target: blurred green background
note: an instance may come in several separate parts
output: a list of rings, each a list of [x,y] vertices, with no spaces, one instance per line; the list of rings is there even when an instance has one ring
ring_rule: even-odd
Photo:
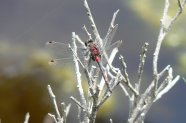
[[[64,64],[59,64],[55,66],[49,66],[48,61],[51,56],[45,46],[45,42],[53,40],[63,42],[71,42],[71,33],[75,31],[82,39],[86,40],[86,36],[82,30],[82,27],[85,23],[88,27],[88,21],[85,10],[83,6],[82,0],[7,0],[1,0],[0,3],[0,117],[2,122],[7,123],[18,123],[23,122],[25,113],[30,111],[30,123],[52,123],[51,119],[47,115],[48,112],[54,112],[46,87],[49,83],[57,97],[58,104],[63,101],[67,103],[73,103],[67,98],[72,95],[77,98],[79,98],[72,65]],[[144,42],[149,42],[150,46],[147,54],[147,58],[143,80],[146,87],[152,79],[152,58],[159,30],[159,21],[163,11],[164,1],[160,0],[128,0],[93,0],[95,1],[88,0],[96,23],[101,36],[104,37],[113,14],[117,9],[121,9],[115,22],[119,24],[119,28],[113,41],[123,39],[123,44],[120,48],[119,54],[123,54],[126,60],[131,81],[137,80],[137,72],[139,60],[139,53]],[[175,24],[169,34],[161,49],[159,61],[159,70],[163,69],[166,65],[170,64],[174,70],[174,75],[178,75],[186,76],[186,38],[185,34],[186,30],[186,16],[184,12]],[[186,111],[185,105],[186,103],[186,85],[180,80],[174,88],[161,99],[153,105],[146,119],[146,123],[180,123],[186,121],[185,115]],[[128,100],[120,89],[118,89],[99,112],[97,122],[104,123],[108,122],[111,117],[115,123],[122,123],[127,120],[128,112]],[[73,104],[70,114],[67,120],[69,122],[76,122],[77,107]],[[176,0],[171,0],[171,8],[170,16],[172,16],[177,8]],[[120,65],[116,57],[114,64],[119,67]],[[87,87],[85,81],[84,87]]]

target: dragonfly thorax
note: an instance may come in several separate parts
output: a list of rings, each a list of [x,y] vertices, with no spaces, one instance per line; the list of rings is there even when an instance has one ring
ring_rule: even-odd
[[[91,55],[92,60],[97,61],[95,62],[100,62],[101,58],[101,56],[100,51],[98,47],[95,43],[96,42],[94,42],[91,40],[90,40],[86,43],[85,44],[89,50]]]

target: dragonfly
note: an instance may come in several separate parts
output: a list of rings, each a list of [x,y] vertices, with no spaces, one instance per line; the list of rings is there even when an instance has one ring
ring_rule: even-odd
[[[105,55],[103,58],[103,53],[105,52],[109,54],[112,49],[121,45],[121,41],[118,41],[109,46],[109,48],[104,46],[106,46],[106,44],[105,44],[101,47],[97,40],[90,39],[86,41],[85,40],[83,48],[81,47],[78,48],[78,52],[77,54],[78,58],[82,56],[86,57],[87,58],[86,61],[88,61],[88,65],[86,66],[90,66],[90,62],[92,61],[96,62],[102,74],[103,78],[104,79],[108,89],[111,93],[110,85],[109,87],[109,82],[108,78],[107,73],[103,64],[104,61],[106,65],[107,58],[106,60]],[[72,52],[69,48],[68,44],[62,43],[60,42],[51,41],[47,42],[47,45],[52,46],[54,46],[52,47],[57,49],[55,50],[59,50],[60,47],[62,51],[63,52],[57,52],[59,55],[60,53],[64,55],[67,54],[69,56],[70,51],[71,52]],[[49,62],[52,63],[56,63],[54,62],[59,61],[65,59],[69,59],[69,57],[68,58],[63,58],[65,57],[57,59],[53,59]],[[108,57],[107,55],[106,57]]]
[[[98,65],[102,73],[102,75],[104,79],[109,90],[110,91],[111,91],[108,80],[107,74],[105,70],[104,71],[103,66],[101,60],[101,56],[100,51],[98,47],[95,42],[92,41],[94,40],[90,40],[87,42],[85,42],[85,46],[89,49],[90,54],[90,58],[94,61],[97,62]]]

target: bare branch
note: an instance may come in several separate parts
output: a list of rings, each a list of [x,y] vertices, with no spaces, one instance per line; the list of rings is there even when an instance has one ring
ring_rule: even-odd
[[[180,78],[180,76],[176,76],[176,78],[175,78],[171,81],[170,81],[166,87],[158,93],[157,92],[156,100],[155,98],[154,102],[161,98],[162,96],[163,95],[169,91],[178,81]]]
[[[102,99],[101,97],[101,99],[98,103],[97,105],[98,109],[100,108],[102,104],[104,104],[105,101],[111,96],[111,92],[108,90],[107,89],[104,95]],[[113,86],[109,89],[113,90],[120,82],[119,80],[120,74],[120,73],[118,73],[113,83],[115,83],[114,86]]]
[[[74,103],[78,106],[85,112],[87,111],[85,107],[82,105],[81,104],[78,100],[77,102],[77,98],[76,100],[72,95],[71,97],[68,97],[74,102],[76,102]]]
[[[66,112],[66,116],[68,116],[71,106],[71,104],[68,104],[66,107],[65,114]]]
[[[77,53],[75,53],[73,48],[72,48],[70,44],[68,46],[71,50],[73,54],[74,59],[75,59],[79,62],[82,67],[82,68],[86,68],[85,67],[77,55]]]
[[[91,66],[87,63],[83,64],[77,54],[77,46],[76,41],[86,48],[85,43],[73,31],[72,36],[72,48],[70,44],[69,47],[72,51],[74,60],[77,83],[77,87],[80,95],[80,102],[71,96],[70,98],[78,107],[78,118],[80,123],[95,123],[97,113],[100,108],[111,95],[111,93],[119,84],[122,89],[127,97],[129,97],[130,105],[128,123],[144,123],[144,119],[148,111],[154,102],[158,100],[174,86],[180,77],[176,76],[173,80],[173,71],[169,64],[167,67],[165,67],[160,73],[158,70],[158,59],[162,43],[171,27],[182,12],[184,7],[186,3],[186,0],[182,1],[178,0],[178,5],[179,9],[173,18],[169,17],[168,13],[170,4],[169,0],[165,0],[165,4],[161,21],[160,29],[158,37],[157,42],[153,56],[153,67],[152,65],[153,73],[153,80],[146,89],[144,93],[141,93],[142,74],[143,74],[146,55],[148,43],[145,43],[142,49],[140,56],[140,61],[138,71],[138,80],[134,88],[128,76],[127,70],[127,66],[122,55],[119,58],[123,68],[123,75],[120,69],[113,66],[112,63],[118,51],[118,47],[121,45],[121,41],[117,42],[112,49],[112,53],[108,54],[105,49],[107,46],[111,46],[111,42],[118,28],[118,24],[115,24],[116,17],[119,11],[118,10],[114,13],[104,40],[102,40],[98,31],[88,4],[87,0],[83,0],[84,4],[87,14],[93,33],[93,34],[89,33],[84,24],[83,29],[84,30],[89,39],[95,38],[94,40],[99,46],[102,58],[106,60],[107,64],[102,65],[98,63],[98,66],[103,66],[102,69],[98,69],[102,72],[102,77],[100,82],[97,82],[100,76],[99,72],[96,72],[96,66]],[[68,114],[70,107],[65,105],[65,103],[61,103],[62,109],[62,114],[60,115],[57,105],[55,96],[52,91],[50,85],[48,85],[48,91],[53,103],[55,109],[56,115],[48,114],[53,118],[56,123],[66,123],[66,118]],[[86,78],[87,78],[89,90],[87,99],[86,99],[82,85],[80,66],[83,68]],[[101,96],[105,82],[108,87],[103,94],[103,96]],[[166,77],[163,82],[159,84],[159,79],[165,77]],[[57,42],[49,42],[49,44],[55,43]],[[110,119],[110,123],[113,123],[112,119]],[[103,76],[106,74],[108,77]]]
[[[124,85],[121,83],[119,83],[119,84],[123,91],[126,96],[129,97],[130,100],[130,96]]]
[[[53,119],[55,123],[58,123],[55,117],[56,116],[50,113],[47,114]]]
[[[76,75],[77,83],[77,87],[80,95],[81,103],[84,108],[86,108],[87,103],[85,98],[84,93],[82,86],[81,75],[79,68],[79,64],[78,63],[76,55],[77,57],[77,47],[75,42],[75,38],[76,36],[74,32],[72,34],[72,42],[74,54],[73,57],[74,55],[74,60]],[[88,120],[87,116],[85,113],[84,115],[83,119],[84,117],[84,122],[87,122]]]
[[[75,35],[75,37],[76,41],[80,43],[82,45],[80,46],[84,46],[82,47],[86,49],[85,42],[81,40],[81,38],[77,35]]]
[[[89,39],[89,40],[93,38],[92,37],[90,33],[88,31],[85,25],[84,25],[82,29],[84,30],[87,35]]]
[[[67,107],[66,104],[64,102],[62,104],[61,102],[62,112],[63,123],[66,123],[66,119],[68,115],[71,105],[70,103]]]
[[[182,1],[184,2],[182,4],[180,0],[178,0],[178,5],[179,9],[175,16],[172,18],[169,29],[170,29],[173,24],[178,18],[181,13],[182,13],[186,3],[186,0]]]
[[[125,80],[123,81],[127,81],[125,82],[130,83],[130,80],[128,76],[127,70],[127,66],[124,60],[124,58],[121,54],[119,58],[122,65],[122,69],[124,76]]]
[[[164,39],[166,35],[166,33],[164,29],[165,29],[164,25],[165,25],[164,23],[167,17],[169,6],[169,0],[165,0],[165,5],[163,13],[163,16],[161,20],[161,25],[159,34],[156,46],[154,53],[153,60],[153,73],[155,85],[154,93],[155,93],[155,89],[156,91],[158,85],[158,81],[159,77],[158,76],[158,72],[157,68],[158,58],[162,42]]]
[[[111,20],[110,28],[113,27],[114,27],[115,20],[117,15],[119,11],[119,8],[113,15],[112,22]]]
[[[173,77],[172,72],[172,68],[171,68],[167,70],[168,74],[164,81],[163,81],[157,90],[156,93],[157,94],[161,91],[168,85],[171,80],[172,82]]]
[[[121,76],[124,83],[130,90],[135,96],[138,96],[139,94],[136,89],[132,86],[128,76],[128,74],[126,70],[127,67],[125,62],[123,56],[120,55],[119,59],[120,59],[123,69],[124,74],[123,72],[124,76],[125,77]]]
[[[118,26],[118,24],[114,25],[116,17],[119,11],[118,9],[113,15],[110,25],[110,26],[105,37],[103,41],[105,43],[104,47],[109,46],[110,45],[113,38],[117,30]]]
[[[87,69],[83,64],[77,55],[77,47],[75,42],[75,38],[76,39],[80,40],[77,38],[79,36],[75,35],[74,31],[72,34],[73,45],[75,46],[72,46],[76,48],[74,49],[72,48],[70,44],[69,43],[69,47],[73,53],[74,60],[75,66],[75,67],[78,71],[75,73],[79,75],[76,76],[79,76],[78,79],[81,75],[80,71],[79,73],[79,68],[78,63],[78,61],[84,70],[86,76],[87,76],[89,87],[90,87],[90,86],[92,82],[90,74]],[[90,88],[89,89],[92,96],[94,93],[94,92],[93,88]],[[82,89],[82,85],[80,85],[81,87],[80,91],[82,95],[83,90]],[[77,78],[78,82],[78,83],[82,83],[80,81],[82,80],[79,81]],[[80,87],[78,86],[77,86],[78,88]]]
[[[161,45],[164,39],[167,34],[168,30],[170,30],[172,26],[176,20],[182,12],[184,5],[185,7],[186,1],[186,0],[181,4],[181,3],[179,0],[178,3],[179,9],[175,16],[171,19],[170,18],[168,22],[167,20],[168,14],[169,4],[169,0],[165,0],[165,5],[163,13],[163,18],[162,16],[160,30],[158,38],[156,47],[154,52],[153,63],[153,74],[155,82],[155,88],[154,93],[158,86],[158,81],[159,79],[157,67],[158,58],[160,50]]]
[[[47,86],[49,94],[52,100],[54,107],[57,117],[57,120],[59,121],[63,120],[62,119],[60,115],[59,110],[57,105],[56,98],[52,90],[50,85]]]
[[[79,69],[79,65],[77,59],[77,47],[75,42],[75,38],[76,36],[74,32],[72,34],[72,39],[73,43],[72,41],[73,48],[74,54],[73,52],[74,59],[75,69],[76,73],[77,85],[81,99],[81,102],[84,104],[82,105],[86,105],[86,100],[84,96],[83,88],[82,87],[81,74]]]
[[[178,0],[178,4],[180,11],[181,14],[183,10],[183,8],[180,0]]]
[[[100,35],[95,24],[93,17],[90,10],[89,6],[87,2],[87,0],[84,0],[84,5],[86,9],[89,20],[90,23],[95,37],[99,40],[100,44],[103,45],[103,43],[100,37]]]
[[[170,65],[167,65],[159,74],[160,79],[170,68]]]
[[[147,50],[147,46],[150,45],[146,42],[142,48],[142,50],[140,56],[140,61],[138,71],[138,81],[137,88],[136,88],[139,94],[140,92],[141,80],[144,67],[146,55]]]
[[[146,99],[146,103],[141,110],[141,112],[139,116],[135,121],[134,123],[143,123],[144,121],[144,119],[146,115],[153,103],[151,97],[149,97]]]

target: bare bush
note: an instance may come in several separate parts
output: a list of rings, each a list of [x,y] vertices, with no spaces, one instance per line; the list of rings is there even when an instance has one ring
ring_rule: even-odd
[[[182,1],[178,0],[178,10],[174,17],[170,17],[168,14],[169,10],[169,0],[165,0],[165,4],[162,17],[160,23],[160,29],[155,49],[153,56],[153,64],[152,68],[153,72],[153,76],[152,80],[143,93],[141,86],[143,86],[142,77],[143,72],[144,68],[148,43],[146,42],[142,48],[140,55],[140,60],[138,72],[138,81],[135,82],[135,86],[131,84],[127,71],[127,67],[125,62],[123,56],[120,56],[120,60],[123,68],[116,68],[112,63],[118,50],[118,48],[122,42],[118,41],[112,48],[112,52],[108,54],[105,50],[106,46],[111,46],[111,42],[114,36],[118,26],[115,22],[116,17],[119,10],[114,13],[107,33],[105,37],[101,38],[95,23],[88,4],[86,0],[83,0],[84,4],[91,28],[93,33],[91,34],[84,25],[83,29],[87,35],[88,39],[86,43],[82,41],[78,35],[74,31],[72,34],[72,43],[68,45],[73,54],[76,76],[77,87],[80,96],[80,100],[78,100],[72,96],[69,98],[78,106],[78,119],[80,123],[94,123],[96,119],[96,115],[99,109],[112,94],[115,88],[121,87],[125,96],[129,97],[129,116],[127,122],[130,123],[143,123],[145,117],[151,106],[173,87],[176,83],[179,80],[180,76],[173,77],[173,70],[171,66],[167,65],[163,70],[159,71],[158,68],[158,58],[162,42],[163,42],[167,34],[179,16],[182,12],[186,2],[186,0]],[[62,109],[61,114],[57,105],[55,97],[49,84],[48,86],[48,90],[56,112],[56,115],[48,114],[54,119],[55,123],[66,123],[66,119],[69,113],[70,105],[66,105],[65,103],[61,103],[60,109]],[[86,49],[87,53],[82,62],[77,53],[77,43],[80,43]],[[82,86],[82,79],[81,75],[85,73],[88,84],[88,96],[85,96],[85,92]],[[91,59],[95,64],[89,64]],[[80,71],[80,67],[84,69],[83,73]],[[113,123],[112,118],[109,122]],[[103,64],[103,61],[106,61],[106,64]],[[48,42],[52,44],[56,42]],[[106,89],[103,89],[105,85]]]

